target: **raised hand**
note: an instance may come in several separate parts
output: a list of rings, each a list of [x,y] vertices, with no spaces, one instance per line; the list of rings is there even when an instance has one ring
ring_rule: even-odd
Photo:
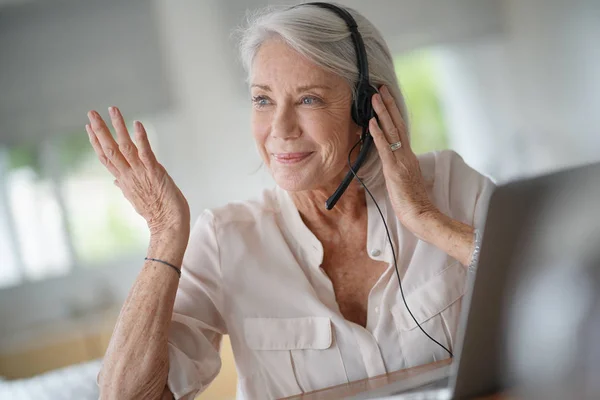
[[[189,206],[184,196],[165,169],[157,160],[151,148],[144,126],[138,121],[134,122],[134,143],[131,138],[119,109],[111,106],[109,110],[112,124],[116,132],[117,140],[115,141],[102,117],[94,110],[87,113],[90,123],[85,126],[91,143],[100,161],[115,178],[115,183],[135,209],[146,221],[150,230],[151,236],[160,236],[164,234],[172,234],[178,231],[183,235],[189,235],[190,219],[190,213]]]

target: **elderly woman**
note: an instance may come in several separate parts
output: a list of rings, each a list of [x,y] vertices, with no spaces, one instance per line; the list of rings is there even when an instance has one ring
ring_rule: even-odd
[[[410,148],[403,101],[388,48],[377,28],[352,9],[368,58],[370,81],[380,92],[369,98],[377,116],[367,123],[375,144],[359,174],[373,197],[355,179],[331,211],[323,205],[349,171],[348,155],[362,132],[350,114],[358,75],[355,49],[347,23],[334,11],[311,4],[262,13],[243,32],[241,46],[243,60],[248,70],[253,110],[251,129],[261,156],[277,184],[256,200],[231,204],[202,213],[190,233],[190,211],[184,196],[154,156],[141,122],[134,122],[134,145],[118,109],[111,106],[110,115],[117,137],[115,141],[98,113],[91,110],[86,128],[95,151],[129,201],[147,221],[151,235],[146,261],[123,307],[99,375],[102,398],[163,398],[191,399],[208,386],[221,370],[219,351],[222,335],[230,335],[239,378],[238,397],[260,399],[285,397],[447,358],[453,349],[468,269],[477,248],[476,229],[482,226],[493,183],[469,167],[455,152],[445,151],[416,156]]]

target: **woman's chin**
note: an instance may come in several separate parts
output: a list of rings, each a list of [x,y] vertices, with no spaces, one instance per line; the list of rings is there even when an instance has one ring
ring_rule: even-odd
[[[307,174],[291,176],[287,175],[275,175],[274,179],[279,187],[289,192],[296,192],[314,190],[322,190],[334,192],[342,179],[330,181],[325,180],[325,174],[319,174],[311,175]]]
[[[308,185],[303,182],[286,179],[276,179],[275,181],[279,187],[289,192],[295,192],[299,191],[310,190],[312,185]]]
[[[300,172],[295,174],[285,173],[278,173],[274,174],[274,179],[278,186],[283,189],[290,192],[309,190],[313,189],[318,186],[319,182],[318,182],[312,177],[308,174]]]

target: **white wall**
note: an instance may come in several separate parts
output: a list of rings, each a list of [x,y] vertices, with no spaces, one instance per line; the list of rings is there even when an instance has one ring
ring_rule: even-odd
[[[146,0],[133,0],[122,2],[117,0],[93,1],[64,0],[59,1],[28,2],[3,8],[0,12],[0,103],[0,144],[28,141],[36,142],[48,135],[81,131],[85,135],[84,127],[87,110],[94,108],[105,114],[108,106],[118,104],[131,115],[138,113],[151,113],[168,108],[170,104],[169,89],[166,83],[158,45],[155,19],[151,5]]]
[[[455,44],[434,50],[438,64],[443,108],[450,135],[450,146],[461,154],[468,163],[478,170],[491,176],[498,181],[515,175],[527,167],[524,153],[530,151],[531,144],[517,133],[517,115],[514,88],[512,84],[505,39],[503,35],[495,35],[482,38],[474,42]]]
[[[508,40],[511,57],[514,61],[515,84],[521,113],[520,122],[523,134],[536,141],[535,161],[541,168],[551,168],[600,157],[600,76],[598,72],[600,65],[600,2],[588,0],[560,1],[530,0],[509,0],[507,4],[507,22]]]
[[[510,0],[504,2],[504,28],[501,35],[447,47],[441,54],[445,86],[444,100],[448,107],[448,118],[452,132],[452,143],[473,165],[501,180],[512,179],[518,176],[537,174],[555,169],[600,159],[600,75],[598,71],[600,67],[600,2],[588,0]]]

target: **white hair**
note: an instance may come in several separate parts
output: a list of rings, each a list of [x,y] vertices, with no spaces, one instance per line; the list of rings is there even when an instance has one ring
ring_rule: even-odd
[[[354,95],[358,75],[355,48],[346,22],[333,11],[317,6],[300,5],[293,7],[267,7],[249,15],[246,26],[238,30],[240,56],[249,81],[253,65],[253,61],[261,45],[270,38],[277,37],[314,63],[346,80]],[[390,51],[381,34],[372,23],[359,13],[351,8],[338,5],[348,11],[355,20],[365,45],[368,61],[370,82],[377,88],[385,84],[394,98],[408,129],[408,117],[404,99],[398,83]],[[359,174],[367,186],[376,186],[384,182],[381,161],[377,151],[371,151]]]

